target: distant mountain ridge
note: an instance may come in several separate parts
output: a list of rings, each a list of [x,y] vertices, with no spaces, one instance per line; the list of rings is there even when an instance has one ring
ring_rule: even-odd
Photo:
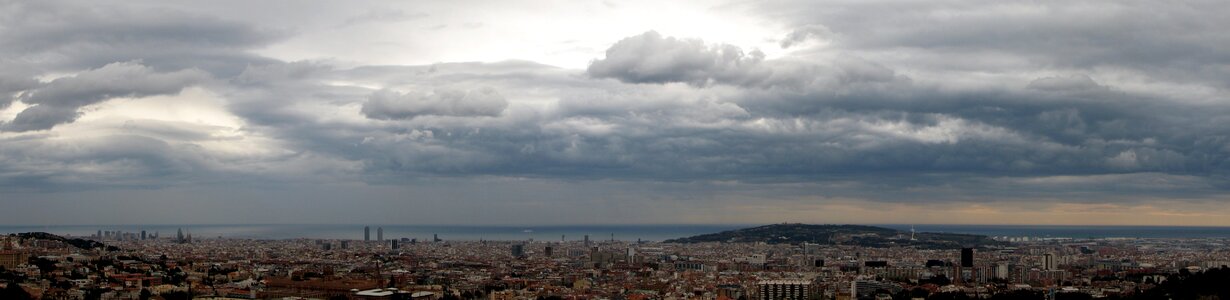
[[[837,245],[856,245],[872,247],[909,246],[940,249],[994,245],[1001,243],[981,235],[946,233],[916,232],[911,236],[911,232],[881,227],[862,225],[842,225],[826,224],[822,225],[791,223],[784,223],[753,227],[667,240],[666,243],[690,243],[713,242],[741,243],[746,242],[762,242],[772,244],[794,244],[807,243]]]

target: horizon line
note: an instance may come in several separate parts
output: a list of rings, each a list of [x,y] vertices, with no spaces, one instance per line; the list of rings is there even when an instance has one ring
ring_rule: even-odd
[[[0,227],[38,227],[97,226],[180,226],[184,227],[197,226],[316,226],[324,225],[335,226],[405,226],[454,227],[573,227],[596,226],[623,227],[652,226],[761,226],[783,224],[830,225],[896,226],[1047,226],[1070,227],[1175,227],[1198,228],[1230,228],[1230,225],[1169,225],[1147,224],[1039,224],[1013,223],[991,224],[967,223],[816,223],[794,222],[779,222],[777,223],[669,223],[609,224],[426,224],[422,223],[414,224],[407,223],[399,224],[377,223],[208,223],[186,224],[151,223],[107,224],[0,224]]]

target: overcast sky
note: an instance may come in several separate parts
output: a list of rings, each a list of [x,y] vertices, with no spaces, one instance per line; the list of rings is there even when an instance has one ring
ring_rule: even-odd
[[[282,223],[477,224],[852,223],[1230,225],[1230,17],[1225,1],[572,1],[0,1],[0,225]]]

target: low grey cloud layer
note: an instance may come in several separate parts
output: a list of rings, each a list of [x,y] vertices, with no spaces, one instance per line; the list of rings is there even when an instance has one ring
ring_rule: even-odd
[[[205,80],[208,76],[202,72],[192,69],[166,73],[158,73],[143,65],[133,62],[121,62],[106,65],[100,68],[84,71],[74,76],[55,79],[36,89],[26,90],[22,101],[33,106],[22,111],[10,123],[4,123],[0,129],[12,131],[24,131],[49,129],[56,125],[74,121],[79,115],[78,110],[84,106],[115,98],[143,97],[178,93],[188,86]]]
[[[551,206],[586,221],[586,207],[668,204],[658,215],[686,215],[687,222],[724,222],[703,215],[748,213],[744,220],[766,221],[755,207],[776,205],[821,210],[843,205],[896,207],[982,205],[1024,208],[1034,205],[1105,205],[1157,207],[1164,203],[1192,210],[1223,203],[1230,192],[1230,100],[1227,96],[1226,21],[1211,16],[1224,4],[1161,5],[1142,2],[1041,3],[915,2],[866,2],[811,4],[774,1],[732,6],[780,28],[765,49],[631,28],[578,70],[521,60],[400,65],[278,57],[281,42],[302,45],[291,30],[184,9],[144,3],[97,10],[74,2],[2,3],[0,30],[0,130],[0,189],[20,192],[18,199],[60,199],[58,193],[139,189],[215,191],[219,195],[244,194],[230,189],[273,187],[286,190],[261,201],[292,201],[309,195],[292,191],[304,187],[334,186],[372,204],[422,191],[433,199],[411,197],[411,204],[457,196],[456,207],[438,203],[443,210],[481,207],[484,202],[518,212]],[[431,27],[440,13],[383,13],[369,9],[319,22],[332,26],[371,28],[387,23]],[[686,207],[715,206],[690,216]],[[467,30],[497,30],[498,21],[489,26]],[[474,23],[481,20],[457,19],[450,23]],[[535,201],[533,194],[558,195]]]
[[[493,89],[486,88],[468,91],[447,89],[438,89],[430,94],[408,93],[400,93],[388,90],[381,90],[372,94],[362,108],[362,113],[370,118],[379,119],[412,119],[419,116],[482,116],[495,117],[505,110],[508,105],[507,101]]]

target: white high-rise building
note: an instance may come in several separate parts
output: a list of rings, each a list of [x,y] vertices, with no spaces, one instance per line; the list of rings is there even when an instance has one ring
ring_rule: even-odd
[[[1009,267],[1008,263],[1004,262],[999,262],[996,266],[994,273],[994,278],[999,279],[1009,279]]]
[[[1044,270],[1050,271],[1055,270],[1059,270],[1058,263],[1054,254],[1048,253],[1043,255],[1043,259],[1042,261]]]

